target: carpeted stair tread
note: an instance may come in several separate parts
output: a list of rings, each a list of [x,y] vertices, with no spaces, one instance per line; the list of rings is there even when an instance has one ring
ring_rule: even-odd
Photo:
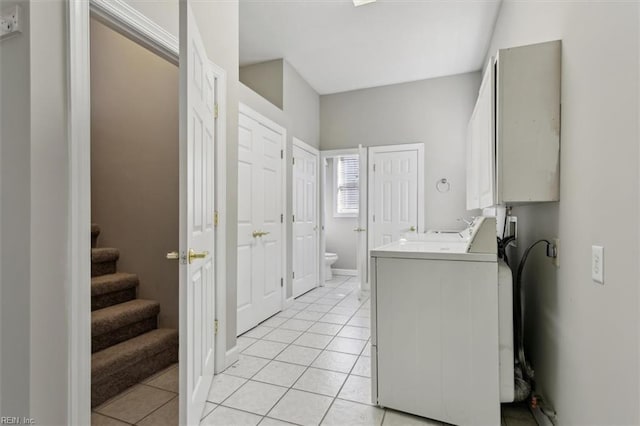
[[[91,278],[91,296],[98,296],[114,292],[135,288],[139,285],[139,280],[136,274],[117,272],[119,273],[109,274]]]
[[[119,258],[119,250],[115,248],[91,248],[91,263],[101,263],[117,261]]]
[[[92,336],[99,336],[108,333],[126,326],[134,324],[147,319],[156,317],[160,311],[160,305],[157,301],[138,299],[97,310],[92,312],[92,318],[91,322]]]
[[[119,258],[119,250],[114,248],[91,248],[91,276],[93,277],[116,273],[117,269],[116,263]]]
[[[174,329],[156,329],[108,348],[92,354],[92,383],[97,384],[107,377],[138,363],[148,358],[150,358],[166,350],[174,350],[178,343],[178,332]]]

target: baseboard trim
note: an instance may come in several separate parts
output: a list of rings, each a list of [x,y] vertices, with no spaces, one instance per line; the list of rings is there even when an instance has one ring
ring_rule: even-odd
[[[358,273],[357,269],[340,269],[332,268],[332,273],[336,275],[352,276],[356,276],[359,274]]]
[[[294,299],[292,296],[291,298],[287,298],[284,303],[283,310],[290,308],[293,304],[294,303]]]
[[[239,360],[239,355],[237,343],[236,345],[225,353],[225,369],[229,367]]]

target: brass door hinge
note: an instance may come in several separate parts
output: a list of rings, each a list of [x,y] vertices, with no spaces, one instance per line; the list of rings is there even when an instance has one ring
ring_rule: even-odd
[[[373,172],[377,171],[376,170],[376,165],[374,162],[373,167]]]
[[[295,165],[295,157],[293,157],[292,160],[292,164]]]
[[[214,225],[216,228],[219,224],[219,215],[218,211],[214,211],[213,219],[214,221]]]
[[[219,324],[218,320],[215,320],[214,323],[214,335],[217,335],[218,334]]]
[[[214,119],[217,119],[219,115],[219,108],[217,103],[215,104],[214,105]]]
[[[281,278],[281,287],[283,287],[283,278]]]
[[[295,279],[295,272],[292,272],[292,278]]]

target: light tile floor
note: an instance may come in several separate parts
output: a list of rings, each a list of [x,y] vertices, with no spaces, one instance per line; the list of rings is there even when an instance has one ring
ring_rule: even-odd
[[[115,426],[130,425],[153,426],[174,426],[178,424],[178,364],[175,364],[152,376],[141,383],[130,388],[94,409],[91,416],[91,426]]]
[[[220,425],[229,426],[252,425],[373,425],[377,426],[442,425],[442,423],[370,405],[370,381],[371,369],[370,360],[369,301],[357,299],[357,282],[353,278],[337,276],[323,287],[314,290],[298,298],[292,307],[274,316],[238,338],[239,361],[214,378],[203,414],[201,425]],[[174,426],[178,424],[178,365],[175,364],[94,409],[91,420],[93,426],[115,426],[130,425],[153,426]],[[502,406],[502,426],[527,426],[536,424],[526,405],[511,404]]]
[[[201,425],[350,425],[442,425],[442,423],[371,405],[370,325],[370,311],[369,300],[357,300],[357,280],[348,277],[336,276],[323,287],[318,288],[296,299],[292,307],[274,316],[238,338],[239,361],[214,378]],[[503,405],[502,414],[502,426],[524,426],[537,424],[525,405]]]

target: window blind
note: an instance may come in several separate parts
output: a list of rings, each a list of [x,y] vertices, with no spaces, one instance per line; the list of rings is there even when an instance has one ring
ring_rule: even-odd
[[[358,214],[359,206],[359,158],[355,155],[350,156],[342,156],[337,158],[337,171],[336,212],[339,214]]]

